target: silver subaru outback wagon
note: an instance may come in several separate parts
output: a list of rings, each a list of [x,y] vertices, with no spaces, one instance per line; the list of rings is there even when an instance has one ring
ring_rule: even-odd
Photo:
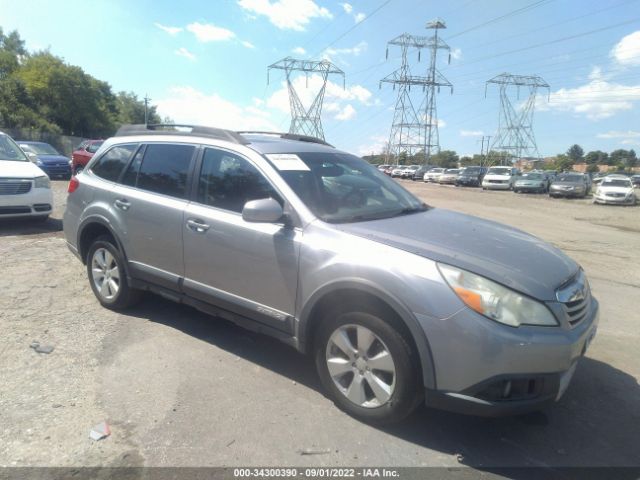
[[[580,266],[553,246],[519,230],[463,214],[429,207],[365,161],[314,138],[287,134],[241,133],[202,127],[123,126],[116,136],[106,141],[83,172],[71,180],[63,227],[69,248],[86,266],[90,285],[100,303],[111,310],[129,307],[144,289],[274,337],[315,358],[318,373],[329,397],[348,413],[367,422],[390,423],[406,417],[419,404],[476,415],[519,414],[558,401],[567,388],[577,364],[596,332],[599,305]]]

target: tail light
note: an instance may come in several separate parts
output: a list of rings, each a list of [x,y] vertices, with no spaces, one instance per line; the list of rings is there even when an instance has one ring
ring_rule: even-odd
[[[75,176],[71,178],[71,179],[68,186],[68,192],[69,194],[74,192],[80,185],[80,183],[78,179]]]

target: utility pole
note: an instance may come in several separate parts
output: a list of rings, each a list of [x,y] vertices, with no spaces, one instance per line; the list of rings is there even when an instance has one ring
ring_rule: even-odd
[[[332,63],[326,60],[319,61],[299,60],[287,57],[267,67],[268,73],[267,84],[269,84],[269,74],[272,69],[285,70],[288,89],[291,113],[291,121],[289,133],[306,135],[325,140],[321,120],[321,113],[328,76],[332,74],[342,75],[344,89],[345,83],[345,73]],[[312,103],[308,109],[304,106],[293,84],[292,77],[293,72],[304,72],[308,83],[309,73],[315,73],[319,75],[323,82]]]
[[[533,116],[537,91],[541,88],[547,89],[549,95],[550,87],[540,76],[525,76],[503,73],[487,81],[485,87],[485,99],[487,90],[489,84],[499,85],[500,91],[500,110],[498,128],[491,150],[498,150],[502,153],[506,153],[506,157],[502,159],[501,163],[512,164],[515,159],[520,159],[524,155],[540,158],[533,130]],[[519,99],[519,92],[521,87],[526,88],[529,97],[517,111],[509,94],[515,86],[517,90],[517,99]]]
[[[145,126],[148,125],[148,104],[151,99],[148,96],[148,94],[145,94],[144,101],[144,118]]]
[[[436,20],[427,24],[426,28],[435,30],[435,35],[431,37],[411,35],[406,32],[388,42],[386,57],[388,58],[389,45],[400,47],[402,56],[401,67],[380,80],[380,87],[385,83],[392,84],[394,91],[398,86],[398,93],[389,140],[389,153],[395,154],[397,164],[401,153],[405,151],[409,158],[422,149],[425,155],[424,163],[428,164],[430,160],[432,151],[440,152],[435,97],[436,92],[443,86],[450,87],[453,93],[453,85],[436,70],[436,58],[438,49],[445,49],[449,50],[449,46],[442,40],[438,38],[438,29],[447,27],[441,20]],[[430,49],[430,67],[426,76],[413,75],[407,56],[410,47],[417,50],[419,62],[422,49]],[[421,103],[416,109],[411,93],[411,86],[420,88],[425,95]]]

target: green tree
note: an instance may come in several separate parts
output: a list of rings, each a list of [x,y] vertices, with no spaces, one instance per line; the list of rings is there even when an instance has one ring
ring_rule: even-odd
[[[574,164],[574,160],[567,155],[563,154],[558,154],[560,155],[556,155],[553,165],[554,169],[560,172],[567,171],[571,171]]]
[[[597,173],[599,172],[599,168],[597,164],[593,163],[592,163],[590,164],[589,164],[586,171],[589,173]]]
[[[631,150],[617,149],[610,153],[610,164],[618,166],[618,168],[631,168],[637,164],[637,157],[635,152],[632,148]]]
[[[474,165],[477,165],[477,163],[474,163],[474,157],[464,156],[460,158],[460,165],[463,167]]]
[[[584,154],[584,150],[579,145],[575,144],[574,144],[567,150],[566,155],[572,160],[574,164],[579,163],[583,161]]]
[[[145,119],[145,111],[144,100],[139,99],[137,95],[133,92],[126,92],[122,91],[117,94],[116,99],[116,104],[117,114],[115,124],[118,126],[126,124],[143,124]],[[164,123],[161,118],[157,113],[156,106],[148,106],[148,123],[153,124]]]
[[[431,156],[431,163],[446,168],[456,168],[459,160],[458,154],[454,151],[448,150],[443,150]]]
[[[606,164],[609,156],[607,153],[599,150],[591,151],[586,154],[584,158],[585,163],[589,165],[601,165]]]

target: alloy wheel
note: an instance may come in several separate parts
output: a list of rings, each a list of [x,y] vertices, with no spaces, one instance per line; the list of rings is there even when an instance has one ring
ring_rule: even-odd
[[[396,383],[396,367],[390,351],[381,339],[371,330],[360,325],[349,324],[340,327],[334,331],[327,342],[325,358],[329,374],[338,390],[353,403],[361,407],[370,408],[380,407],[389,401],[394,391]]]
[[[92,259],[91,268],[92,280],[96,290],[101,297],[106,300],[111,300],[117,295],[120,288],[120,272],[115,257],[105,248],[102,247],[95,250]]]

